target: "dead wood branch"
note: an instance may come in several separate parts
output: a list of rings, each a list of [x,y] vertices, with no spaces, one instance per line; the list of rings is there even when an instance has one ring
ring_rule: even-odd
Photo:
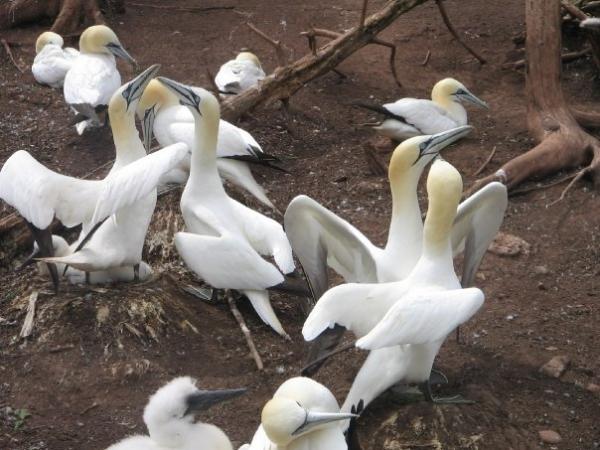
[[[246,340],[247,345],[259,371],[262,371],[264,367],[262,360],[257,350],[253,340],[250,332],[243,318],[236,305],[231,291],[227,290],[226,293],[227,300],[231,311],[234,317],[238,323],[243,333]]]
[[[563,63],[571,62],[582,58],[592,53],[592,48],[586,48],[579,51],[570,52],[562,54],[561,59]],[[514,62],[506,63],[502,65],[502,69],[520,69],[526,66],[526,59],[522,59]]]
[[[576,120],[582,127],[587,128],[600,128],[600,114],[595,112],[586,111],[578,110],[580,109],[571,108],[571,112]]]
[[[530,133],[539,142],[533,149],[507,162],[496,173],[476,182],[471,192],[492,181],[501,181],[510,189],[529,179],[546,177],[563,170],[580,167],[586,168],[574,178],[569,187],[586,175],[590,175],[597,186],[600,181],[600,141],[582,129],[566,103],[560,84],[561,76],[561,29],[560,4],[559,0],[526,0],[526,12],[527,34],[526,44],[527,56],[526,89],[528,100],[527,120]],[[543,46],[538,42],[544,42]]]
[[[278,62],[279,67],[283,67],[287,64],[288,60],[287,52],[284,48],[280,40],[275,40],[270,37],[265,33],[259,29],[253,24],[249,22],[246,22],[246,26],[264,40],[274,47],[276,54]]]
[[[536,185],[524,188],[517,189],[510,192],[510,196],[512,197],[525,194],[531,192],[539,190],[544,190],[549,188],[563,183],[575,177],[579,172],[579,171],[573,174],[570,174],[555,181],[546,184],[540,185]]]
[[[128,5],[136,6],[140,7],[156,9],[165,10],[181,11],[188,12],[205,12],[221,10],[231,10],[235,9],[235,6],[219,6],[197,7],[182,7],[167,5],[158,5],[142,3],[134,2],[129,2]]]
[[[585,30],[587,38],[591,46],[594,60],[596,67],[600,72],[600,34],[592,30]],[[571,16],[581,21],[582,21],[590,17],[582,11],[576,6],[566,0],[562,0],[561,5]]]
[[[476,176],[482,173],[489,163],[490,163],[494,156],[496,152],[496,146],[494,146],[488,157],[484,162],[473,174],[473,176]]]
[[[15,60],[11,50],[9,44],[5,39],[1,39],[0,41],[2,44],[7,55],[14,66],[18,69],[20,73],[24,73],[25,72]]]
[[[364,25],[367,11],[368,5],[368,0],[363,0],[363,4],[361,9],[361,13],[359,25],[362,28]]]
[[[446,26],[455,39],[472,55],[481,63],[479,64],[485,64],[487,61],[481,56],[462,39],[456,30],[451,22],[444,5],[443,4],[443,0],[435,0],[436,5],[437,5],[443,20]]]
[[[432,51],[428,50],[426,55],[424,59],[423,60],[420,65],[422,66],[426,66],[428,63],[431,56],[431,52]]]

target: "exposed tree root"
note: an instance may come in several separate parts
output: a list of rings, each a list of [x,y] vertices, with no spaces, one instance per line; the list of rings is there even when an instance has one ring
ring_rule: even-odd
[[[238,323],[244,335],[247,345],[259,371],[263,370],[264,366],[261,358],[257,350],[253,340],[250,332],[242,316],[235,303],[235,300],[231,291],[227,290],[225,294],[231,311],[234,317]]]
[[[527,179],[542,178],[563,170],[580,167],[585,167],[574,179],[563,193],[562,198],[574,184],[585,176],[590,176],[597,186],[600,181],[600,141],[583,129],[568,107],[560,85],[561,65],[560,61],[561,39],[560,4],[559,0],[526,0],[527,38],[526,42],[527,56],[526,87],[528,98],[528,112],[527,116],[530,132],[539,143],[531,150],[505,163],[496,173],[476,182],[470,192],[475,191],[491,181],[502,181],[510,190]],[[594,119],[595,124],[597,117],[584,116],[588,119]],[[545,42],[542,47],[538,42]]]
[[[593,50],[590,48],[586,48],[579,51],[570,52],[562,54],[561,59],[563,63],[571,62],[585,57],[591,54]],[[526,59],[522,59],[514,62],[506,63],[502,65],[502,69],[515,69],[513,70],[524,68],[526,65]]]

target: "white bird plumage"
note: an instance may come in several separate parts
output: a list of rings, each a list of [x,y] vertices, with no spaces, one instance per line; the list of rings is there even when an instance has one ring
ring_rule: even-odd
[[[258,57],[252,53],[248,52],[240,52],[234,60],[230,60],[221,66],[215,78],[215,83],[217,87],[222,95],[235,95],[257,85],[261,80],[265,78],[265,73],[262,68]]]
[[[377,106],[360,103],[356,105],[384,115],[384,120],[375,124],[368,124],[383,135],[399,141],[415,136],[436,134],[445,131],[467,124],[467,113],[461,102],[466,101],[487,109],[487,104],[470,92],[463,84],[452,78],[446,78],[436,83],[432,90],[432,100],[409,98],[403,98],[393,103],[388,103],[381,106]]]
[[[138,106],[138,115],[142,118],[145,144],[148,151],[153,133],[161,147],[179,142],[184,142],[191,148],[194,138],[194,117],[187,107],[180,105],[177,96],[157,80],[153,80],[146,88]],[[263,152],[262,148],[248,132],[224,120],[220,120],[217,144],[217,166],[222,177],[249,192],[260,201],[270,207],[274,207],[263,189],[257,182],[251,172],[249,163],[263,164],[272,167],[278,159]],[[171,183],[184,184],[188,179],[190,167],[189,155],[180,165],[163,177],[163,183]],[[245,160],[237,160],[232,158],[239,158]]]
[[[427,182],[429,207],[424,227],[422,253],[414,268],[405,280],[395,282],[370,284],[346,284],[330,289],[320,299],[304,324],[303,333],[305,339],[312,340],[328,327],[336,323],[352,330],[358,339],[356,345],[361,348],[372,350],[358,374],[342,407],[342,411],[348,411],[361,400],[367,405],[386,389],[399,382],[422,383],[428,381],[434,359],[447,334],[471,317],[483,303],[483,293],[477,288],[462,288],[454,271],[451,244],[451,231],[462,190],[462,180],[458,171],[445,161],[436,160],[431,168]]]
[[[338,403],[332,393],[323,385],[311,379],[302,377],[295,377],[287,380],[278,388],[273,397],[263,408],[261,416],[261,424],[257,430],[250,444],[243,445],[239,450],[348,450],[343,431],[338,421],[353,418],[353,414],[341,413]]]
[[[269,295],[266,289],[284,281],[283,275],[294,271],[295,267],[290,244],[280,224],[230,198],[225,191],[218,173],[216,154],[220,111],[218,102],[214,96],[204,89],[186,86],[159,76],[160,81],[169,87],[193,113],[195,121],[195,137],[192,149],[190,175],[181,198],[181,209],[188,232],[176,234],[175,244],[186,265],[209,284],[216,288],[237,289],[246,295],[261,318],[281,335],[287,336],[269,301]],[[264,260],[261,255],[272,255],[279,270],[272,264]]]
[[[76,112],[84,116],[87,120],[80,121],[76,126],[78,133],[82,134],[87,127],[101,125],[97,114],[99,109],[107,106],[114,92],[121,86],[121,77],[116,65],[115,56],[120,57],[135,65],[133,58],[125,51],[114,32],[109,28],[103,25],[96,25],[88,28],[82,33],[79,43],[80,53],[74,60],[64,79],[63,93],[66,102]]]
[[[64,79],[67,72],[71,67],[74,60],[79,54],[78,50],[71,48],[63,48],[64,42],[63,38],[56,33],[48,31],[41,34],[36,41],[36,54],[31,68],[33,75],[37,82],[55,88],[59,88],[63,86]]]
[[[196,385],[196,381],[189,377],[179,377],[171,381],[157,391],[150,399],[145,408],[143,417],[150,436],[139,435],[126,438],[111,446],[106,450],[194,450],[200,448],[204,450],[233,450],[229,437],[215,425],[198,422],[194,423],[194,414],[207,409],[214,404],[236,397],[244,393],[245,389],[208,391],[199,389]]]

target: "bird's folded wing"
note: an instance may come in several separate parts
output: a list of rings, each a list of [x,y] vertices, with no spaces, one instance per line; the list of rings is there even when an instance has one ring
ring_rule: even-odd
[[[283,282],[284,277],[273,265],[266,261],[245,242],[228,234],[219,237],[182,232],[175,234],[175,243],[178,251],[187,266],[201,278],[215,288],[228,289],[240,289],[262,290]]]
[[[233,160],[225,158],[219,158],[217,161],[217,166],[221,177],[244,189],[250,193],[263,203],[272,208],[274,208],[273,204],[268,198],[264,190],[257,182],[251,172],[247,164],[241,161]]]
[[[18,210],[24,218],[38,228],[43,229],[47,228],[55,217],[68,228],[90,221],[93,215],[95,205],[102,188],[102,181],[82,180],[59,174],[45,167],[32,157],[28,152],[21,150],[13,154],[5,163],[0,172],[0,198]]]
[[[121,84],[121,78],[114,61],[114,57],[107,55],[81,55],[73,61],[73,65],[65,77],[65,82],[63,91],[65,99],[68,104],[89,104],[93,106],[101,104],[107,104],[115,91]]]
[[[256,161],[261,161],[255,154],[257,151],[262,152],[260,145],[255,141],[249,133],[226,121],[220,120],[217,149],[217,156],[222,157],[243,156],[250,157],[256,157]]]
[[[92,222],[94,224],[111,215],[123,207],[127,206],[148,195],[157,185],[162,175],[173,169],[188,153],[188,145],[181,143],[177,143],[164,148],[139,159],[112,173],[104,179],[102,191],[97,200]]]
[[[273,256],[275,262],[282,272],[286,274],[294,271],[295,267],[293,258],[292,249],[287,236],[282,227],[279,223],[249,208],[234,200],[230,200],[234,210],[243,225],[244,234],[254,249],[260,254]]]
[[[356,346],[363,349],[372,350],[391,346],[409,344],[423,344],[438,341],[443,339],[458,326],[470,319],[481,306],[484,300],[483,292],[476,288],[468,288],[442,291],[407,293],[392,306],[384,317],[368,334],[357,341]]]
[[[376,249],[364,235],[349,223],[336,215],[309,197],[301,195],[294,198],[290,203],[284,215],[284,226],[290,242],[306,274],[315,298],[319,298],[327,289],[328,285],[327,269],[328,265],[344,277],[345,281],[362,282],[377,282],[377,268],[373,255]]]
[[[444,130],[455,128],[458,124],[448,115],[447,111],[430,100],[409,98],[404,98],[393,103],[382,105],[394,114],[403,117],[406,123],[416,128],[421,134],[426,135],[434,134]]]
[[[236,84],[239,89],[239,83],[240,79],[239,72],[235,74],[235,61],[230,61],[221,66],[215,78],[215,83],[220,91],[227,91],[228,86],[230,88],[235,86]]]
[[[302,333],[306,341],[312,341],[326,329],[331,328],[336,324],[340,325],[352,331],[359,337],[363,336],[371,331],[385,315],[399,295],[404,292],[406,283],[402,282],[380,284],[362,283],[350,283],[337,286],[329,290],[320,298],[304,323]],[[391,292],[396,296],[385,295]]]
[[[468,287],[472,285],[476,272],[487,249],[496,235],[502,223],[508,202],[506,186],[494,181],[475,193],[459,205],[452,229],[451,236],[453,251],[455,255],[464,251],[463,273],[461,282],[463,287]]]

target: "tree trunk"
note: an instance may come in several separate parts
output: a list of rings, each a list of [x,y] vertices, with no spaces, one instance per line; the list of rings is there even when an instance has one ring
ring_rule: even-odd
[[[526,0],[526,24],[527,32],[526,47],[527,57],[526,90],[528,99],[527,120],[530,133],[538,143],[536,147],[506,163],[496,173],[477,182],[471,192],[492,181],[502,181],[510,189],[528,179],[545,177],[562,170],[588,165],[581,174],[591,174],[596,184],[600,179],[600,142],[583,130],[566,103],[561,86],[561,21],[559,0]],[[590,119],[584,114],[579,114],[581,118]]]

